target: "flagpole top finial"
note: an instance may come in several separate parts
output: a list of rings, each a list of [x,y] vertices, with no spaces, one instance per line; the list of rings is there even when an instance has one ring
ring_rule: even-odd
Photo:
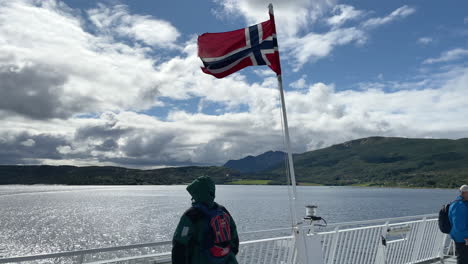
[[[273,6],[271,2],[268,6],[269,9],[269,13],[273,14]]]

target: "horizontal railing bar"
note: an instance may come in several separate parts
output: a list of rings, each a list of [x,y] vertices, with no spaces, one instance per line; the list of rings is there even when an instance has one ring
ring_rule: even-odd
[[[329,223],[328,225],[329,227],[334,226],[340,226],[355,225],[362,224],[379,222],[394,221],[410,219],[421,218],[422,221],[422,218],[427,217],[425,218],[437,217],[437,215],[435,214],[422,214],[424,215],[408,216],[399,217],[391,218],[385,218],[369,220],[357,221],[346,222],[338,223]],[[240,234],[249,234],[266,232],[281,231],[289,231],[293,229],[290,227],[288,228],[281,228],[271,229],[252,231],[247,231],[239,233]],[[307,229],[307,226],[303,227]]]
[[[240,232],[239,235],[245,235],[257,233],[262,233],[278,231],[292,231],[292,227],[288,227],[290,228],[283,228],[269,229],[253,231]]]
[[[380,228],[386,226],[390,226],[388,227],[395,226],[409,224],[423,222],[424,220],[415,220],[417,221],[412,221],[397,223],[387,224],[389,225],[384,224],[380,225],[366,226],[351,228],[338,230],[338,232],[347,232],[352,231],[369,229],[376,228]],[[319,232],[316,234],[322,235],[331,234],[337,232],[333,230],[331,231]],[[424,221],[435,221],[438,219],[428,219]]]
[[[386,218],[370,220],[357,221],[338,223],[330,223],[329,222],[328,227],[341,226],[360,225],[365,224],[369,224],[378,222],[397,221],[420,218],[421,220],[424,218],[428,218],[437,217],[437,215],[435,214],[426,214],[424,215],[410,216],[391,218]],[[308,226],[304,226],[305,229]],[[427,219],[430,220],[432,219]]]
[[[244,245],[258,243],[274,241],[282,240],[291,239],[294,237],[292,236],[282,236],[284,237],[267,238],[266,239],[252,240],[248,241],[240,242],[240,245]]]
[[[171,253],[169,252],[164,252],[166,253],[151,254],[147,255],[135,256],[130,257],[120,258],[109,260],[105,260],[90,262],[86,262],[83,264],[103,264],[111,262],[126,261],[139,259],[152,258],[157,257],[170,256]],[[161,261],[163,261],[167,262],[169,260],[165,259],[161,259]]]
[[[64,257],[69,257],[83,255],[87,254],[108,252],[129,249],[148,247],[153,247],[167,245],[171,244],[171,241],[162,241],[158,242],[135,244],[122,246],[102,248],[88,249],[84,250],[72,251],[68,251],[56,253],[45,254],[26,256],[13,257],[0,259],[0,263],[9,263],[34,260],[55,258]]]
[[[408,241],[408,239],[404,238],[400,239],[399,239],[387,241],[387,244],[392,244],[402,242]]]

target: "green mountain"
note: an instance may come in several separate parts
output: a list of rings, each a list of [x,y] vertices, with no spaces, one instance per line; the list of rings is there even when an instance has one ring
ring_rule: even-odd
[[[420,139],[372,137],[350,141],[322,149],[294,155],[295,169],[298,182],[302,184],[388,186],[417,187],[445,187],[452,188],[468,183],[468,139],[451,140],[445,139]],[[118,167],[106,167],[42,166],[20,166],[14,165],[0,166],[0,184],[73,184],[77,185],[124,184],[179,184],[191,182],[195,178],[202,175],[210,176],[219,184],[234,182],[255,183],[286,184],[286,179],[283,158],[277,158],[284,155],[279,152],[240,160],[242,162],[231,162],[237,169],[221,167],[182,167],[147,170],[130,169]],[[248,172],[239,172],[243,164],[247,164]]]
[[[382,186],[429,187],[456,187],[468,182],[468,139],[451,140],[447,139],[417,139],[399,138],[371,137],[351,141],[326,148],[301,154],[294,155],[296,175],[298,182],[331,185],[359,185]],[[268,179],[275,183],[281,184],[286,182],[284,165],[278,164],[273,170],[242,176],[246,178]]]
[[[243,173],[261,172],[276,167],[280,163],[284,162],[286,157],[286,153],[279,151],[269,151],[257,156],[248,156],[244,158],[237,160],[230,160],[222,166],[224,167],[233,169]]]
[[[81,185],[130,185],[153,184],[157,185],[170,184],[179,184],[188,183],[200,176],[206,175],[212,177],[216,183],[220,184],[231,181],[231,177],[239,174],[235,171],[221,167],[183,167],[146,170],[130,169],[118,167],[102,167],[94,166],[86,167],[64,166],[23,166],[10,165],[6,166],[0,166],[0,184],[58,184]]]

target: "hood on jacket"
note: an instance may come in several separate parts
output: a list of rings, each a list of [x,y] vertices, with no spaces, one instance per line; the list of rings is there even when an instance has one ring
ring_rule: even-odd
[[[205,176],[201,176],[194,180],[191,184],[187,186],[187,190],[192,197],[192,200],[195,202],[202,203],[208,206],[208,207],[212,207],[214,205],[215,193],[215,184],[213,180],[209,177]]]

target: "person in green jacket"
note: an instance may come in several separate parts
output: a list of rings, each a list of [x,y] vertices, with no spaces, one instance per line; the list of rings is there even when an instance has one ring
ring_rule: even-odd
[[[192,206],[182,215],[173,237],[172,260],[172,264],[237,264],[236,256],[239,250],[239,240],[235,223],[229,212],[222,206],[214,202],[215,196],[215,185],[212,179],[206,176],[202,176],[193,181],[186,189],[192,197]]]

